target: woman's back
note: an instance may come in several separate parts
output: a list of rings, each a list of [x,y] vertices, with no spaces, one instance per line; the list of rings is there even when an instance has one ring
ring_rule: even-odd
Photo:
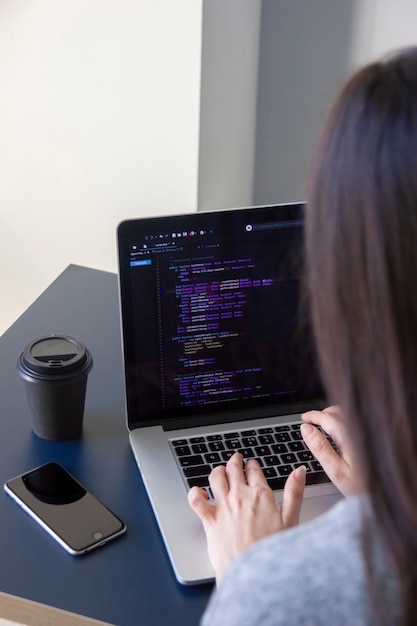
[[[398,625],[400,621],[397,585],[390,560],[380,540],[366,497],[353,497],[341,502],[321,518],[309,523],[266,538],[233,562],[226,574],[203,619],[203,626],[244,626],[248,624],[260,626],[321,626],[333,624],[344,626]],[[376,586],[375,606],[371,603],[363,554],[364,545],[372,557],[373,580]]]

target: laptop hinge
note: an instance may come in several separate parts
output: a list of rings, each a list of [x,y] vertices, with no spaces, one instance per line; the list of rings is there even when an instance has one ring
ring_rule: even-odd
[[[325,402],[320,399],[315,402],[296,403],[278,407],[267,407],[249,410],[251,409],[243,410],[240,413],[234,412],[228,414],[224,413],[220,413],[216,415],[211,414],[207,416],[189,416],[186,418],[176,418],[164,421],[161,424],[164,431],[170,431],[185,428],[206,426],[220,424],[235,423],[233,422],[272,417],[279,417],[285,415],[290,415],[314,409],[320,410],[326,406]]]

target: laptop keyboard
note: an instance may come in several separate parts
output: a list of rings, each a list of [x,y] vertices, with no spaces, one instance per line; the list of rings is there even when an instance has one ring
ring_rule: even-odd
[[[213,499],[208,478],[213,468],[219,465],[224,465],[234,453],[240,452],[245,460],[253,458],[258,461],[269,485],[273,490],[283,489],[286,479],[293,470],[303,464],[306,468],[306,484],[311,485],[331,482],[322,467],[305,445],[301,435],[300,428],[302,422],[290,424],[246,430],[238,432],[236,431],[171,440],[171,445],[187,489],[196,486],[206,489],[211,500]],[[332,445],[335,446],[331,438],[324,433]]]

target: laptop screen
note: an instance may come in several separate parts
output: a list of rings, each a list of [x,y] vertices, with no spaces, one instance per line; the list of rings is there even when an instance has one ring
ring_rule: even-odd
[[[283,414],[295,405],[309,403],[322,397],[306,316],[300,304],[300,285],[302,260],[303,204],[293,204],[123,221],[118,230],[119,260],[123,336],[129,428],[156,423],[176,424],[179,419],[192,418],[198,423],[233,420],[239,416]]]

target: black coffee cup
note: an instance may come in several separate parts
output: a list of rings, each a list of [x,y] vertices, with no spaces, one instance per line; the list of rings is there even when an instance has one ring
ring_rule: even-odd
[[[81,341],[69,336],[52,334],[37,338],[28,343],[20,355],[17,365],[18,372],[25,382],[26,393],[31,411],[31,423],[34,433],[44,439],[55,441],[69,440],[80,436],[82,429],[87,381],[88,374],[92,368],[93,362],[90,352]]]

